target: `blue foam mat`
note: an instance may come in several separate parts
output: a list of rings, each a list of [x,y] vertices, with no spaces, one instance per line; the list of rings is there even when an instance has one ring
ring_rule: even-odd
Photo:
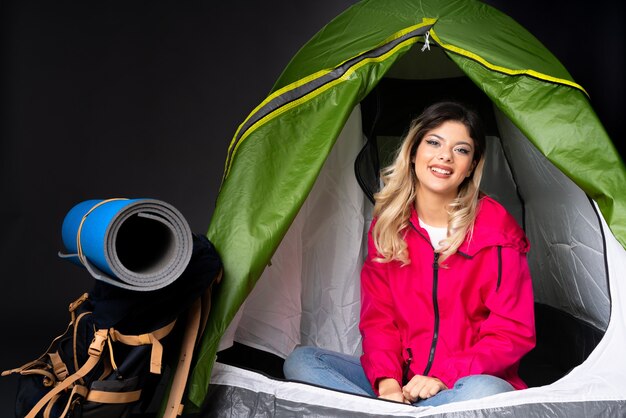
[[[62,241],[68,253],[59,255],[85,267],[93,277],[118,287],[141,291],[155,290],[167,286],[182,274],[191,257],[193,244],[191,231],[187,222],[177,209],[167,203],[153,199],[103,199],[85,201],[76,205],[67,214],[62,225]],[[82,249],[82,258],[78,255]]]

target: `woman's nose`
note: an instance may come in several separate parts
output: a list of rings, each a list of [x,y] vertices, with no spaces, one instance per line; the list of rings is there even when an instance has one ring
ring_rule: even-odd
[[[450,161],[451,159],[451,153],[446,149],[441,149],[441,151],[438,156],[438,159],[442,161]]]

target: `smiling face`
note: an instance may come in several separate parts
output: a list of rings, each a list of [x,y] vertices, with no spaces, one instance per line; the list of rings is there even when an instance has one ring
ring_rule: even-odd
[[[413,161],[415,171],[418,181],[417,189],[418,197],[424,198],[428,196],[450,202],[456,197],[461,184],[471,173],[475,165],[474,160],[474,143],[467,128],[463,123],[455,121],[447,121],[425,134],[417,148]]]

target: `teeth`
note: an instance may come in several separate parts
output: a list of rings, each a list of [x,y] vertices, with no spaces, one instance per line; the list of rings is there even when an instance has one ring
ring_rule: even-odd
[[[451,172],[447,170],[435,167],[431,167],[431,171],[435,171],[434,172],[447,175],[451,174]]]

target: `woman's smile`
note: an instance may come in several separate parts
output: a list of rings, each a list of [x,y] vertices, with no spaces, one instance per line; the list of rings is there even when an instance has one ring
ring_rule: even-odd
[[[441,178],[448,178],[452,173],[452,169],[439,165],[431,165],[430,168],[434,175]]]

